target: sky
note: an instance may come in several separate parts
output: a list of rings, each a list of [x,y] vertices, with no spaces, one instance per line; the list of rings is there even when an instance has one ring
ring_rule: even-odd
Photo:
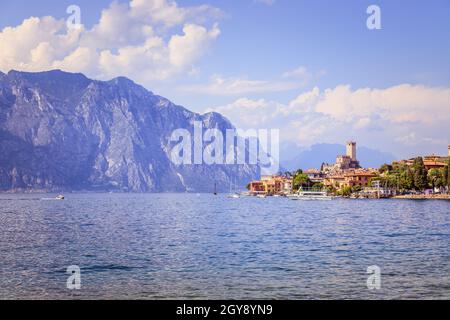
[[[150,90],[196,112],[218,111],[230,119],[238,128],[280,129],[280,139],[287,145],[304,148],[316,143],[345,143],[350,138],[367,147],[391,153],[400,158],[433,153],[445,155],[450,141],[450,2],[446,0],[370,0],[238,0],[123,0],[114,2],[110,0],[44,0],[38,1],[17,0],[0,2],[0,70],[42,71],[56,68],[72,72],[81,72],[94,79],[106,80],[119,76],[126,76]],[[370,30],[366,23],[371,14],[366,11],[371,4],[380,8],[381,29]],[[71,4],[80,7],[80,28],[68,28],[66,21],[72,15],[66,11]]]

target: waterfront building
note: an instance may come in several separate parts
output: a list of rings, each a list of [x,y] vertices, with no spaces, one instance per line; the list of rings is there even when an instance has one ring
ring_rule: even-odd
[[[249,192],[255,195],[259,194],[272,195],[286,195],[292,193],[293,183],[293,179],[288,177],[282,176],[262,176],[260,181],[252,181],[249,185]]]
[[[437,161],[424,160],[424,165],[427,171],[428,170],[435,168],[438,169],[446,167],[447,163],[443,162]]]
[[[369,187],[365,187],[356,195],[361,198],[389,198],[393,196],[395,196],[396,193],[394,189],[388,188],[383,187],[378,184],[379,185],[373,185]]]
[[[425,159],[428,157],[423,157],[424,161],[424,165],[427,171],[428,170],[435,168],[437,169],[444,168],[447,164],[445,160],[439,160]],[[412,166],[414,163],[415,159],[414,158],[412,159],[402,160],[393,162],[393,164],[401,165],[405,165]]]
[[[332,187],[338,190],[342,189],[345,185],[345,178],[343,174],[332,174],[334,175],[330,175],[326,176],[323,182],[325,187]]]
[[[264,194],[266,193],[266,189],[265,184],[261,181],[251,181],[249,185],[249,189],[250,193],[257,194]]]
[[[446,167],[448,159],[450,156],[450,144],[448,147],[448,156],[439,156],[434,154],[426,156],[422,156],[422,157],[426,170],[434,169],[438,169]],[[411,159],[402,160],[393,162],[393,164],[406,165],[411,166],[414,164],[415,158],[411,158]]]
[[[316,169],[309,169],[305,171],[304,172],[313,183],[322,183],[324,179],[325,175],[320,170]]]
[[[377,176],[374,172],[366,170],[359,170],[355,171],[350,171],[346,173],[345,172],[344,178],[345,176],[345,186],[348,187],[353,187],[357,186],[364,187],[368,185],[371,179]]]
[[[356,170],[348,170],[343,172],[339,174],[335,174],[325,177],[324,181],[324,185],[327,186],[337,188],[335,189],[340,190],[346,187],[356,187],[354,186],[364,187],[368,185],[371,179],[377,176],[376,172],[369,170],[361,169]]]

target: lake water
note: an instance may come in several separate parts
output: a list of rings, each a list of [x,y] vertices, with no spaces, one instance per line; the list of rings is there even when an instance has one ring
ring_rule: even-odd
[[[450,201],[372,200],[294,201],[282,198],[251,198],[229,199],[225,195],[189,194],[68,194],[65,201],[42,200],[50,195],[19,195],[1,194],[0,199],[0,298],[5,299],[206,299],[284,299],[450,299]],[[77,264],[81,269],[81,290],[68,290],[66,268]],[[381,269],[381,289],[367,289],[367,267],[376,265]]]

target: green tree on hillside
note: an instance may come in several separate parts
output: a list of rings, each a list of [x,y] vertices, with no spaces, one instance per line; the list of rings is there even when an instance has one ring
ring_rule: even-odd
[[[350,196],[352,193],[352,188],[348,186],[347,186],[343,188],[337,192],[338,195],[346,197]]]
[[[448,159],[447,165],[444,167],[443,172],[443,186],[448,188],[449,193],[450,191],[450,156]]]
[[[381,174],[386,173],[388,173],[393,170],[392,166],[387,164],[385,164],[381,166],[379,170],[379,171]]]
[[[427,171],[424,165],[424,163],[422,157],[417,157],[414,161],[413,165],[414,177],[414,186],[416,190],[423,191],[427,186]]]
[[[414,189],[414,174],[410,167],[402,167],[399,172],[398,177],[398,187],[402,190],[410,190]]]
[[[376,177],[370,179],[368,185],[372,185],[373,182],[378,181],[379,181],[381,187],[394,188],[398,187],[398,182],[399,178],[397,174],[393,172],[391,173],[386,172]]]
[[[299,170],[295,172],[293,180],[293,186],[294,190],[298,190],[301,188],[309,187],[311,184],[311,182],[307,174],[303,173],[303,171],[301,170]]]
[[[319,191],[323,190],[324,186],[323,183],[317,182],[315,184],[314,182],[311,188],[313,191]]]
[[[337,189],[333,186],[328,186],[325,188],[327,193],[332,194],[336,194],[338,193]]]
[[[434,168],[429,170],[427,175],[429,184],[434,188],[440,188],[445,186],[446,181],[445,174],[445,170],[443,169],[438,169]]]
[[[450,187],[450,156],[448,159],[447,166],[445,167],[446,169],[446,186]]]

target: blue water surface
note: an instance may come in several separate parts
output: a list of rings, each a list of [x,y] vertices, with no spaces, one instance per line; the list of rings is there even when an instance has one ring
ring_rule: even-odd
[[[64,201],[49,200],[52,195],[26,194],[0,194],[0,299],[450,299],[450,201],[371,200],[295,201],[283,198],[252,198],[228,199],[226,195],[192,194],[77,194],[67,194]],[[81,290],[69,290],[66,285],[67,267],[75,264],[81,268]],[[381,271],[381,289],[368,290],[368,266],[378,266]]]

